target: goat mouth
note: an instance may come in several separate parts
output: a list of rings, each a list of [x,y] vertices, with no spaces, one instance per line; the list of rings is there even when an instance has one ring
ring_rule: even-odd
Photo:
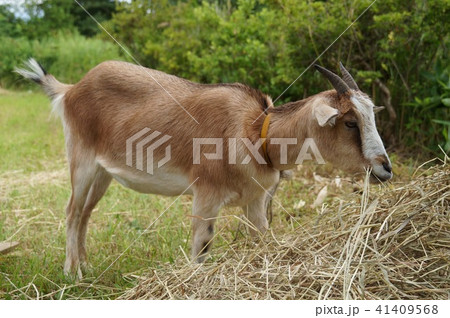
[[[373,183],[382,183],[387,181],[392,177],[385,178],[377,175],[372,172],[370,176],[370,182]]]

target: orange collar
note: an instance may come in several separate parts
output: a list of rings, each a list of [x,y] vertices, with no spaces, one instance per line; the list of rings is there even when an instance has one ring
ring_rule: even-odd
[[[267,149],[267,142],[266,144],[267,139],[266,139],[270,122],[271,114],[269,113],[265,118],[262,126],[261,131],[260,137],[264,140],[262,144],[263,154],[268,165],[271,166],[272,166],[269,155],[268,156]]]

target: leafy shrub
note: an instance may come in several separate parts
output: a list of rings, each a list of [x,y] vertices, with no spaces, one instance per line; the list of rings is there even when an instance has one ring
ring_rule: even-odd
[[[25,38],[20,38],[0,37],[0,42],[3,45],[0,45],[0,54],[1,58],[0,63],[0,86],[8,87],[15,86],[21,86],[19,81],[19,77],[13,73],[14,66],[18,65],[24,60],[32,56],[33,52],[33,43]]]
[[[123,59],[119,54],[119,48],[115,43],[103,41],[95,38],[86,38],[77,34],[71,34],[68,36],[60,34],[55,38],[46,39],[40,42],[35,46],[36,58],[44,65],[48,66],[48,71],[64,82],[72,83],[78,81],[92,68],[101,62],[108,60],[114,60]]]
[[[275,98],[283,93],[278,103],[299,99],[329,88],[329,84],[313,69],[305,70],[320,56],[317,62],[335,71],[339,61],[343,61],[354,75],[362,90],[371,94],[376,103],[383,105],[390,101],[390,111],[379,115],[381,132],[384,140],[392,146],[409,146],[429,154],[439,154],[438,144],[443,142],[442,124],[431,121],[443,117],[441,108],[416,107],[427,109],[427,117],[417,117],[417,110],[409,105],[418,97],[428,96],[428,87],[433,85],[432,81],[422,76],[423,72],[433,72],[433,66],[440,61],[445,61],[448,55],[450,2],[446,0],[384,1],[361,0],[355,1],[330,0],[326,1],[275,0],[199,1],[151,1],[137,0],[130,3],[122,2],[108,25],[118,39],[129,47],[131,51],[144,65],[200,82],[243,82],[260,89]],[[342,32],[372,3],[371,7],[341,36]],[[296,84],[283,92],[297,78]]]
[[[423,72],[422,75],[429,85],[425,94],[427,96],[421,98],[416,96],[413,102],[406,104],[412,107],[413,116],[410,117],[406,127],[416,133],[418,140],[414,140],[418,144],[425,145],[429,144],[436,145],[440,144],[445,152],[450,152],[450,65],[443,66],[439,60],[434,67],[433,72]],[[433,138],[431,142],[426,138]],[[435,133],[440,131],[441,134]]]

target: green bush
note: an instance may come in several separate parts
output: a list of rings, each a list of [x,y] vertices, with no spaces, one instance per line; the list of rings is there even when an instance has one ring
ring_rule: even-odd
[[[73,83],[78,81],[92,68],[103,61],[110,60],[116,60],[123,59],[119,54],[120,48],[113,42],[108,42],[94,38],[86,38],[77,34],[69,34],[69,36],[60,33],[56,38],[47,39],[38,43],[35,47],[36,57],[42,64],[47,66],[50,73],[55,75],[59,79],[64,82]]]
[[[317,62],[337,72],[338,61],[343,61],[354,75],[362,90],[370,94],[378,105],[384,105],[391,100],[391,111],[382,113],[378,116],[383,139],[391,146],[407,146],[429,153],[440,154],[438,144],[444,144],[448,130],[442,131],[442,124],[432,120],[447,120],[441,116],[448,115],[448,108],[417,106],[427,110],[427,116],[417,117],[417,109],[409,106],[415,99],[430,96],[429,90],[434,84],[432,80],[423,76],[424,72],[434,72],[434,65],[448,60],[450,2],[446,0],[429,0],[401,1],[393,0],[377,1],[341,36],[342,32],[365,10],[372,4],[372,0],[355,0],[301,1],[297,0],[171,1],[167,0],[151,1],[137,0],[130,3],[122,2],[108,25],[118,39],[129,47],[131,51],[144,65],[196,81],[208,83],[221,82],[244,82],[265,92],[276,98],[301,74],[297,82],[282,95],[278,103],[296,100],[329,88],[329,84],[312,68],[303,74],[307,67],[323,52],[328,49]]]
[[[0,50],[1,61],[0,68],[0,84],[4,87],[29,87],[28,83],[13,72],[14,66],[20,66],[24,60],[33,57],[45,67],[47,71],[63,82],[70,83],[78,82],[86,73],[86,72],[101,62],[107,60],[123,60],[124,58],[119,55],[119,48],[115,43],[109,42],[94,38],[86,38],[78,34],[61,32],[56,37],[39,40],[28,40],[24,38],[14,38],[4,37],[0,38],[1,43]]]
[[[33,43],[25,38],[20,38],[0,37],[0,43],[3,45],[0,45],[0,86],[5,87],[13,87],[22,86],[20,83],[21,80],[20,77],[13,73],[14,67],[20,64],[24,60],[28,58],[33,55]]]
[[[433,72],[424,72],[421,74],[425,80],[429,85],[424,93],[425,97],[415,97],[413,102],[405,104],[413,109],[409,110],[413,114],[406,124],[407,129],[413,131],[418,139],[416,142],[424,147],[430,144],[435,145],[440,144],[445,152],[450,153],[450,65],[443,66],[439,60],[434,67]]]

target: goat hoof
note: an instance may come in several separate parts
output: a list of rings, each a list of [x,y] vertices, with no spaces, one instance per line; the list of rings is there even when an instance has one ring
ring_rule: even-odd
[[[79,265],[75,267],[77,268],[76,269],[67,267],[65,265],[64,271],[64,275],[68,278],[72,278],[78,281],[81,280],[82,280],[83,277],[81,269]]]

